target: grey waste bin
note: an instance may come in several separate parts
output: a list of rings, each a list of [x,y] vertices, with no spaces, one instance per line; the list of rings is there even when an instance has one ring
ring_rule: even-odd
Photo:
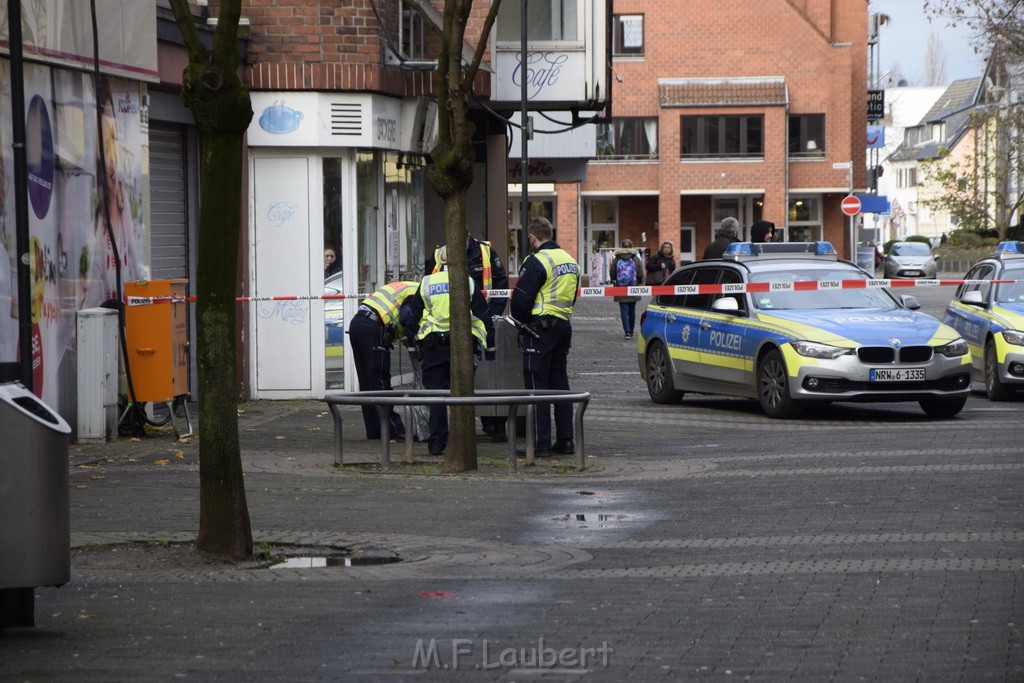
[[[68,582],[70,575],[69,488],[68,446],[70,425],[19,383],[0,384],[0,478],[0,568],[0,626],[33,626],[32,599],[34,587],[60,585]]]

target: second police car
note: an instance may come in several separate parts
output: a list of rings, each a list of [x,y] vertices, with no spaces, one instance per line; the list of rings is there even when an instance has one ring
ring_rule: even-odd
[[[944,322],[955,328],[966,340],[972,352],[974,378],[985,382],[987,396],[994,401],[1011,399],[1016,391],[1024,391],[1024,242],[1003,242],[998,245],[994,256],[981,261],[971,268],[964,278],[968,282],[959,286],[945,313]],[[992,284],[992,280],[1016,280],[1012,282]]]
[[[827,243],[732,244],[722,260],[698,261],[676,270],[664,284],[690,286],[681,293],[656,296],[641,318],[638,361],[653,401],[660,403],[678,402],[686,391],[757,398],[766,416],[787,419],[798,416],[806,404],[840,401],[916,401],[929,416],[948,419],[961,411],[970,393],[971,358],[967,344],[954,329],[916,310],[920,306],[912,295],[897,299],[888,289],[867,286],[869,275],[848,261],[839,260],[832,245]],[[709,287],[722,293],[704,293]]]

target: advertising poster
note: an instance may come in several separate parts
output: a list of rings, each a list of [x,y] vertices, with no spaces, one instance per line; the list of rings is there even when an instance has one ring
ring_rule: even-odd
[[[18,320],[12,168],[9,63],[0,59],[0,137],[3,151],[0,161],[0,360],[18,360],[18,331],[21,324],[31,325],[32,373],[35,393],[69,419],[73,417],[76,386],[76,312],[116,299],[118,270],[122,282],[149,278],[145,261],[142,183],[142,158],[146,142],[139,114],[139,85],[105,77],[97,94],[91,74],[34,64],[25,64],[25,104],[31,312],[29,321]]]

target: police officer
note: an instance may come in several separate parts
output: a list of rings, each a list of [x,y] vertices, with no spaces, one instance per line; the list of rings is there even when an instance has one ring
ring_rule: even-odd
[[[450,316],[449,273],[447,269],[447,247],[441,247],[437,254],[437,260],[441,265],[441,269],[424,277],[415,296],[403,312],[406,318],[403,322],[407,337],[419,345],[423,383],[425,389],[450,389]],[[483,347],[489,335],[493,333],[493,325],[488,315],[488,303],[470,278],[471,310],[473,317],[471,321],[472,332],[478,344]],[[430,405],[428,449],[432,455],[442,454],[447,445],[448,433],[447,409],[444,405]]]
[[[495,315],[504,315],[507,297],[496,297],[491,295],[492,290],[507,290],[509,284],[507,272],[500,256],[493,250],[490,242],[478,240],[467,234],[467,263],[469,275],[478,289],[484,290],[489,306],[489,310],[486,319],[491,321]],[[501,416],[480,416],[481,422],[485,433],[491,435],[495,441],[504,441],[506,418]],[[488,337],[486,347],[487,351],[485,358],[489,361],[495,360],[494,353],[495,341],[493,333]],[[434,253],[435,273],[440,269],[438,254],[440,247]]]
[[[349,332],[360,391],[391,390],[391,351],[394,341],[402,336],[403,331],[399,317],[399,310],[405,299],[416,292],[417,282],[395,281],[382,286],[363,301],[349,324]],[[363,405],[362,410],[367,439],[381,439],[382,431],[378,411],[375,406]],[[389,436],[398,439],[404,438],[405,430],[402,420],[393,407],[388,407],[390,425]]]
[[[554,241],[551,223],[544,216],[531,219],[528,229],[528,238],[534,253],[524,261],[511,301],[511,315],[535,332],[536,336],[521,333],[520,342],[523,352],[523,375],[526,389],[568,390],[567,360],[572,336],[570,319],[579,288],[580,269],[577,262]],[[539,405],[536,412],[535,455],[542,456],[553,453],[564,454],[574,453],[572,407],[570,403],[558,403],[554,407],[557,440],[551,444],[551,419],[548,405]]]

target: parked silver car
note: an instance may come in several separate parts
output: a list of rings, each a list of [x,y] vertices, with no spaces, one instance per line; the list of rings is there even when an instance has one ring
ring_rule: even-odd
[[[937,275],[937,266],[936,261],[939,257],[934,255],[930,246],[921,241],[893,242],[883,262],[884,277],[889,279],[896,278],[922,278],[935,279]]]

